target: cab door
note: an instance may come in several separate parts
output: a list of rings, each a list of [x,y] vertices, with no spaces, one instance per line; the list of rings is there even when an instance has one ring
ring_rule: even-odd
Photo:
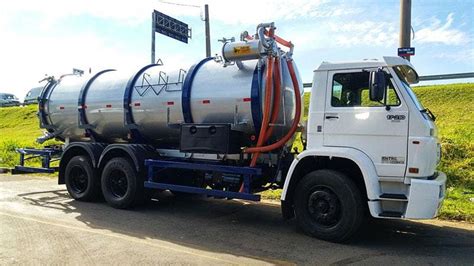
[[[369,101],[369,70],[363,70],[329,71],[328,80],[328,92],[326,97],[323,132],[323,146],[347,147],[356,149],[366,154],[374,163],[378,176],[387,177],[404,177],[407,159],[408,121],[408,109],[397,92],[392,79],[387,76],[385,99],[381,102]]]

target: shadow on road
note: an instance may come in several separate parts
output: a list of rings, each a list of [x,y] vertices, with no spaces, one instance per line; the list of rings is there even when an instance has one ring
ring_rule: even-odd
[[[76,213],[77,219],[91,228],[106,229],[118,233],[144,239],[156,239],[207,251],[231,254],[238,256],[255,258],[272,263],[302,263],[313,264],[318,263],[349,264],[379,257],[411,256],[416,257],[445,258],[463,254],[463,260],[474,261],[474,235],[472,231],[449,227],[442,227],[408,221],[369,220],[354,241],[347,244],[336,244],[308,237],[298,230],[294,221],[282,221],[279,206],[202,198],[177,198],[164,193],[147,205],[130,210],[119,210],[111,208],[104,202],[90,203],[71,200],[66,190],[55,190],[36,193],[19,194],[18,196],[36,206],[60,210],[65,213]]]

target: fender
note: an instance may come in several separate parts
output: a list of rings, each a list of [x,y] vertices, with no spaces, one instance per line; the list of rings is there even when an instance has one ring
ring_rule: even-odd
[[[362,173],[367,192],[367,196],[369,200],[374,200],[379,198],[380,192],[380,188],[377,175],[374,164],[366,154],[357,149],[342,147],[324,147],[316,149],[303,151],[295,158],[292,163],[287,174],[281,196],[281,200],[284,201],[286,197],[288,188],[290,184],[293,173],[300,160],[309,156],[315,157],[319,156],[344,158],[354,161],[360,169]]]
[[[58,184],[64,184],[64,174],[67,164],[72,157],[81,153],[83,154],[86,153],[91,160],[92,165],[94,168],[98,168],[99,159],[102,152],[106,146],[106,144],[102,143],[75,142],[68,145],[63,152],[61,156],[60,163],[58,178]],[[82,152],[77,153],[78,149]]]
[[[98,167],[103,168],[112,155],[112,153],[118,152],[122,154],[124,153],[128,155],[128,156],[133,162],[136,168],[137,172],[143,171],[145,166],[144,163],[145,159],[153,159],[157,157],[156,153],[153,147],[149,145],[137,144],[112,144],[106,147],[100,156]]]

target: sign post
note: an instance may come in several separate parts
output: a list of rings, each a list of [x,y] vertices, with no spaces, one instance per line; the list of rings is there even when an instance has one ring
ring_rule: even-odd
[[[164,35],[179,41],[186,43],[188,43],[188,39],[191,38],[191,30],[186,23],[180,21],[158,11],[154,10],[152,14],[152,38],[151,57],[152,63],[155,63],[155,33],[157,32]]]

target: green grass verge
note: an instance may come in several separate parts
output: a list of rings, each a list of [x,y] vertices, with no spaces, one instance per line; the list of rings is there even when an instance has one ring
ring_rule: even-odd
[[[423,105],[431,110],[437,117],[438,132],[443,148],[443,157],[438,169],[447,173],[448,177],[448,188],[446,200],[440,213],[440,218],[474,221],[474,202],[470,199],[474,198],[474,91],[474,82],[464,84],[455,84],[431,86],[421,86],[414,89]],[[39,127],[38,120],[36,115],[37,109],[36,104],[24,107],[14,107],[0,108],[0,167],[11,167],[18,163],[18,156],[14,149],[20,147],[43,147],[35,142],[36,137],[41,136],[43,131]],[[262,193],[264,198],[271,199],[279,199],[282,190],[270,190]],[[305,120],[308,113],[309,93],[305,93]],[[57,144],[57,141],[47,141],[45,145]],[[301,151],[302,146],[298,143],[294,144]],[[38,165],[39,160],[32,163]]]
[[[39,121],[36,114],[37,112],[37,105],[30,105],[23,107],[10,107],[0,108],[0,167],[12,167],[18,163],[19,157],[15,150],[16,148],[25,147],[32,147],[36,148],[59,143],[59,142],[53,140],[51,141],[47,141],[44,145],[36,144],[35,139],[43,134],[43,130],[39,128]],[[37,160],[31,160],[32,165],[39,165],[41,161]]]
[[[437,117],[436,123],[438,128],[438,133],[442,146],[442,159],[438,168],[447,174],[448,178],[447,187],[447,195],[439,215],[440,218],[463,220],[474,222],[474,108],[474,83],[466,83],[464,84],[455,84],[432,86],[421,86],[415,88],[415,92],[426,109],[429,108]]]

